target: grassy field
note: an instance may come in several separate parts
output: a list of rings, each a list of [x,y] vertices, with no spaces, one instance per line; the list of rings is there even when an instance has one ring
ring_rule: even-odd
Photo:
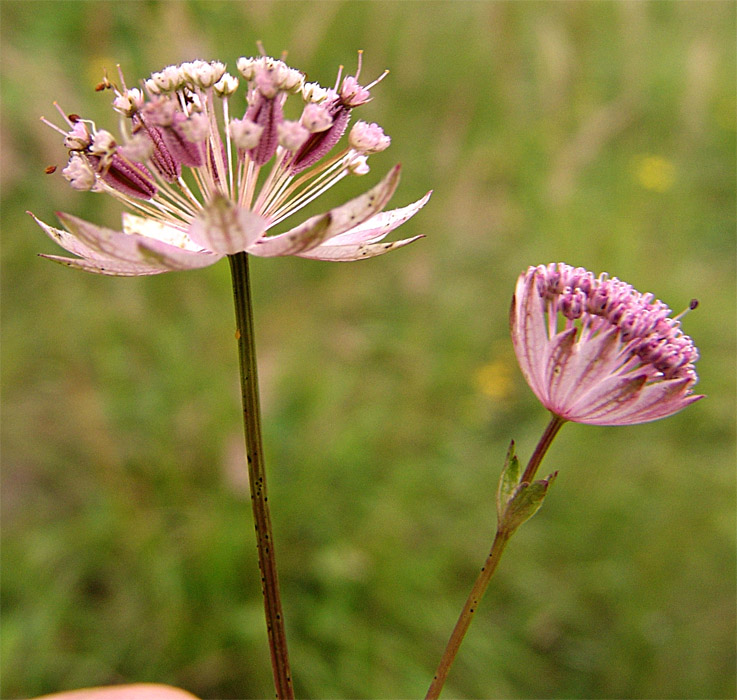
[[[54,116],[52,101],[116,130],[109,94],[93,92],[104,71],[120,63],[130,84],[169,63],[198,57],[228,62],[256,52],[256,41],[325,85],[333,84],[339,63],[354,69],[357,49],[364,49],[364,79],[391,70],[359,117],[380,123],[394,141],[365,178],[330,190],[324,209],[373,184],[397,161],[404,165],[396,207],[435,189],[429,205],[400,232],[427,238],[390,256],[352,265],[288,259],[256,260],[252,266],[268,472],[286,619],[297,694],[314,698],[406,698],[422,696],[494,533],[494,489],[510,438],[527,458],[548,419],[516,368],[508,332],[508,309],[516,278],[527,265],[561,261],[618,276],[680,311],[695,296],[702,304],[683,321],[701,349],[699,390],[709,397],[667,421],[621,429],[566,425],[542,467],[561,470],[544,509],[513,538],[446,685],[447,698],[735,698],[735,14],[734,2],[90,2],[2,0],[2,43],[2,698],[13,698],[96,684],[155,680],[181,686],[204,698],[271,697],[272,689],[243,456],[233,315],[227,265],[151,278],[113,279],[73,272],[35,256],[59,251],[23,212],[28,209],[50,222],[56,209],[116,227],[120,210],[107,198],[75,192],[44,167],[66,162],[61,139],[37,118]]]

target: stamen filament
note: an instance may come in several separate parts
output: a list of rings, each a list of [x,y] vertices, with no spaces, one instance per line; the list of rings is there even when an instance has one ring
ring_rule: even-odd
[[[334,185],[347,175],[347,171],[344,170],[339,172],[330,180],[319,189],[313,193],[306,199],[302,199],[298,202],[294,202],[290,201],[282,210],[272,213],[273,218],[272,225],[276,224],[287,218],[308,204]]]
[[[283,215],[285,210],[294,213],[305,206],[317,196],[336,183],[343,177],[334,177],[334,171],[344,166],[343,160],[346,151],[322,165],[321,172],[312,171],[295,182],[282,196],[279,202],[273,206],[274,212],[282,220],[290,214]],[[290,199],[300,184],[302,184],[314,178],[313,182],[309,183],[302,192]],[[328,178],[328,186],[320,184]],[[313,194],[318,187],[317,194]]]
[[[348,151],[344,150],[327,160],[318,164],[311,169],[304,172],[300,177],[293,181],[288,189],[281,196],[282,201],[286,198],[291,196],[298,188],[314,178],[314,182],[308,186],[307,191],[329,174],[329,171],[334,169],[343,159]],[[281,201],[273,207],[278,207]]]

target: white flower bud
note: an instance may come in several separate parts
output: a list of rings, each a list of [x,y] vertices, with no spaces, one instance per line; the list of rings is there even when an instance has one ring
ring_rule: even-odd
[[[200,143],[206,140],[210,131],[210,126],[209,121],[205,115],[201,113],[194,113],[179,125],[187,140],[193,143]]]
[[[86,124],[80,120],[75,123],[70,131],[64,139],[64,147],[70,150],[84,150],[89,146],[92,140]]]
[[[238,149],[249,150],[257,146],[264,128],[252,121],[244,118],[240,120],[236,119],[231,121],[228,127],[230,136]]]
[[[73,189],[84,191],[89,191],[95,184],[96,180],[96,176],[92,168],[86,160],[77,154],[73,154],[67,165],[62,171],[63,177],[69,182]]]
[[[204,89],[211,87],[220,79],[225,71],[225,66],[220,62],[215,61],[211,62],[198,60],[184,63],[180,67],[183,78],[195,86]]]
[[[270,58],[265,58],[265,68],[272,76],[275,86],[281,90],[298,92],[301,88],[304,78],[301,72],[286,65],[283,61]]]
[[[389,147],[391,139],[385,135],[382,128],[374,122],[370,124],[366,122],[358,121],[351,130],[349,136],[349,145],[354,149],[360,153],[366,154],[377,153],[382,151]]]
[[[311,133],[303,126],[299,123],[294,121],[285,121],[277,125],[278,140],[280,145],[292,152],[297,151],[305,142]]]
[[[214,88],[217,95],[221,97],[232,95],[237,90],[238,84],[238,79],[228,73],[224,73],[222,77],[215,83]]]
[[[151,79],[161,92],[169,92],[178,89],[183,84],[183,76],[180,66],[175,66],[171,65],[166,67],[160,71],[151,75]]]
[[[241,57],[236,61],[236,66],[240,72],[247,81],[253,80],[257,66],[262,59]]]
[[[106,155],[111,155],[115,152],[117,145],[113,136],[111,133],[105,130],[98,130],[94,135],[90,148],[90,152],[95,155],[105,156]]]
[[[153,96],[157,96],[161,94],[161,90],[152,78],[144,80],[144,86],[149,95]]]
[[[133,88],[118,94],[113,101],[112,105],[114,110],[123,115],[129,117],[140,109],[144,102],[144,97],[142,91],[137,88]]]
[[[301,88],[303,99],[307,102],[312,102],[316,103],[324,101],[328,95],[328,90],[315,82],[304,83]]]
[[[304,108],[300,121],[303,126],[309,131],[313,133],[324,131],[332,125],[333,119],[328,110],[325,106],[312,103],[308,103]]]

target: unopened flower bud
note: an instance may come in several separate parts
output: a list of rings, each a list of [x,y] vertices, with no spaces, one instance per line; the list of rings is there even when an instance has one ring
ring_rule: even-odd
[[[288,66],[282,60],[266,59],[266,69],[272,76],[275,85],[281,90],[292,92],[300,91],[304,78],[301,72]]]
[[[315,103],[324,101],[328,95],[328,89],[321,86],[318,83],[312,82],[303,84],[301,90],[303,98],[306,102]]]
[[[187,140],[193,143],[200,143],[206,140],[210,132],[210,125],[206,116],[201,113],[194,113],[179,125]]]
[[[391,139],[385,135],[383,129],[375,123],[370,123],[359,121],[352,128],[349,135],[349,145],[357,151],[361,153],[369,154],[381,152],[390,146]]]
[[[145,88],[149,95],[156,96],[160,95],[162,91],[156,82],[151,78],[144,80]]]
[[[84,150],[89,146],[92,140],[86,124],[80,120],[75,123],[70,131],[64,139],[64,146],[70,150]]]
[[[263,131],[264,127],[248,119],[244,118],[239,120],[237,119],[231,121],[228,128],[231,137],[236,146],[240,149],[249,150],[256,147]]]
[[[69,182],[73,189],[84,191],[89,191],[95,184],[96,180],[96,176],[94,171],[86,159],[77,154],[73,154],[67,165],[62,171],[63,177]]]
[[[283,61],[267,57],[264,61],[265,70],[271,75],[274,85],[279,89],[288,90],[287,84],[294,87],[300,76],[299,72],[289,68]],[[296,74],[297,80],[295,78],[292,74]]]
[[[252,57],[241,57],[236,61],[236,66],[240,72],[247,81],[253,80],[257,66],[260,60]]]
[[[158,72],[152,74],[151,79],[161,92],[170,92],[178,89],[182,86],[184,78],[180,67],[171,65]]]
[[[279,144],[289,151],[293,152],[300,148],[305,142],[311,132],[299,123],[294,121],[285,121],[277,125],[277,131]]]
[[[90,150],[92,154],[103,156],[110,155],[115,152],[117,145],[113,136],[111,133],[105,130],[98,130],[94,135]]]
[[[327,130],[333,124],[333,118],[328,110],[325,106],[312,103],[308,103],[304,109],[300,121],[303,126],[310,132],[315,133]]]
[[[225,71],[225,65],[217,61],[210,62],[199,60],[188,62],[181,64],[181,72],[183,77],[194,85],[202,89],[206,89],[213,86],[222,76]]]
[[[238,79],[228,73],[224,73],[222,77],[215,83],[214,88],[217,95],[221,97],[232,95],[237,89],[238,85]]]
[[[132,88],[122,93],[119,93],[113,101],[113,109],[123,115],[129,117],[140,109],[144,102],[144,96],[140,89],[136,88]]]

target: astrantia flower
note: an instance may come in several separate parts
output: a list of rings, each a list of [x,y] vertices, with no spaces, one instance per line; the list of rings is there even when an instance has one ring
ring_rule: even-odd
[[[412,242],[421,236],[386,243],[382,239],[424,206],[430,194],[405,207],[383,212],[399,181],[399,165],[368,192],[336,208],[272,235],[272,230],[346,176],[368,173],[367,156],[388,147],[390,140],[377,125],[358,123],[347,146],[336,151],[354,109],[370,99],[370,89],[378,80],[364,87],[358,83],[361,60],[356,75],[338,79],[332,90],[304,82],[303,74],[280,61],[265,56],[239,59],[236,66],[247,85],[245,110],[239,118],[230,113],[239,81],[218,62],[192,61],[155,72],[140,88],[126,88],[122,75],[120,88],[106,79],[99,87],[114,91],[113,109],[120,115],[120,138],[76,115],[63,115],[68,130],[53,127],[62,134],[71,158],[62,173],[74,189],[110,193],[126,207],[120,231],[104,228],[63,213],[57,215],[66,229],[58,229],[34,218],[49,236],[78,258],[44,255],[65,265],[107,275],[143,275],[208,266],[227,255],[243,252],[264,257],[292,255],[323,260],[345,261],[371,258]],[[302,102],[302,116],[294,122],[284,117],[285,101],[295,95]]]
[[[679,319],[669,317],[670,309],[650,294],[641,294],[628,284],[603,274],[597,278],[591,272],[560,263],[530,268],[518,280],[511,310],[511,332],[517,358],[527,382],[545,407],[564,420],[597,425],[623,425],[647,422],[671,415],[703,397],[691,392],[698,379],[693,364],[699,357],[691,338],[682,333]]]

